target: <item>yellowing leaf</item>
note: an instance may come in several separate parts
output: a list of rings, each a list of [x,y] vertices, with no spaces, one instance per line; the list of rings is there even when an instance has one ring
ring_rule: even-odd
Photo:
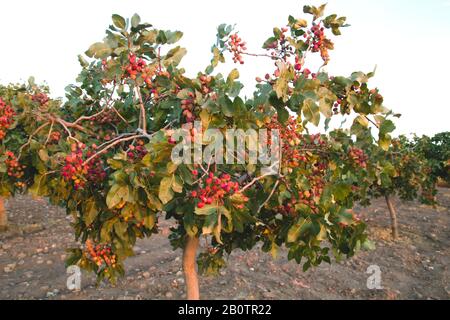
[[[161,180],[159,190],[159,197],[163,204],[167,204],[169,201],[173,199],[174,194],[172,190],[172,183],[173,177],[166,177]]]
[[[239,78],[240,75],[238,69],[237,70],[236,68],[232,70],[229,74],[227,78],[227,82],[230,83]]]

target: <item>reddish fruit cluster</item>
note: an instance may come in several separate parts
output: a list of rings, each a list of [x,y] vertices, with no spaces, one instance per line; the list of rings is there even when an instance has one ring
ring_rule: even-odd
[[[333,112],[334,114],[338,114],[339,112],[339,108],[340,108],[342,103],[342,99],[339,99],[334,103],[333,108]]]
[[[144,141],[140,140],[136,143],[138,144],[137,146],[131,145],[129,146],[129,150],[127,153],[128,158],[131,160],[139,160],[141,159],[148,153],[144,146]]]
[[[150,92],[156,100],[159,96],[158,90],[153,85],[153,78],[156,76],[161,76],[170,77],[170,75],[167,71],[163,71],[160,66],[158,69],[154,69],[147,65],[146,61],[141,58],[137,58],[136,54],[130,53],[129,56],[129,65],[125,67],[125,69],[128,75],[132,80],[136,80],[139,75],[148,86],[151,89]]]
[[[324,28],[319,24],[313,24],[313,25],[308,33],[308,38],[306,43],[311,46],[313,52],[320,52],[323,61],[328,62],[329,60],[329,56],[328,49],[333,46],[330,41],[325,37]]]
[[[202,187],[195,191],[191,191],[191,196],[199,200],[197,204],[197,208],[202,208],[206,205],[213,204],[223,205],[223,198],[229,195],[233,194],[239,190],[239,183],[231,181],[231,176],[228,174],[223,174],[218,177],[213,173],[211,171],[200,184]],[[199,175],[197,170],[193,170],[193,175],[195,176]],[[240,208],[243,208],[243,205],[240,205]]]
[[[207,94],[211,92],[210,86],[211,80],[212,82],[212,77],[210,76],[205,75],[201,75],[199,78],[199,79],[201,83],[201,89],[202,93],[206,95]]]
[[[151,84],[151,78],[152,76],[149,68],[147,67],[146,69],[146,61],[141,58],[138,59],[135,54],[130,53],[129,56],[129,64],[126,68],[129,77],[134,80],[138,78],[136,77],[145,70],[147,75],[147,77],[143,77],[143,78],[146,83],[150,82]]]
[[[106,179],[107,175],[105,171],[105,166],[103,160],[102,160],[98,157],[94,158],[90,162],[85,165],[86,166],[88,171],[87,174],[87,180],[92,183],[97,184],[101,183],[102,182]],[[95,154],[95,151],[91,150],[89,150],[86,154],[86,158],[89,158]]]
[[[366,168],[367,167],[367,163],[368,157],[364,152],[364,151],[358,148],[353,147],[349,149],[348,154],[349,157],[352,162],[358,166],[362,168]]]
[[[7,168],[7,172],[8,176],[17,179],[21,179],[24,175],[24,170],[26,167],[25,165],[21,165],[16,157],[13,152],[9,151],[6,151],[5,154],[6,155],[5,164]],[[18,187],[23,187],[26,185],[22,182],[18,181],[14,184]]]
[[[86,182],[100,183],[106,178],[106,174],[103,161],[99,157],[93,158],[90,162],[85,164],[83,152],[86,146],[81,143],[72,145],[72,153],[66,156],[65,161],[65,165],[62,169],[62,175],[66,181],[73,181],[75,190],[82,189],[86,184]],[[89,150],[86,154],[86,158],[90,157],[95,153]]]
[[[53,131],[50,135],[49,142],[54,143],[58,143],[61,138],[61,133],[59,132]]]
[[[181,100],[182,115],[185,117],[186,123],[191,123],[195,121],[194,108],[195,110],[194,98],[194,94],[191,92],[189,92],[189,97],[190,98]]]
[[[303,138],[301,133],[303,129],[302,127],[295,118],[291,116],[285,124],[281,124],[278,119],[275,115],[267,125],[267,128],[271,130],[278,130],[282,144],[282,156],[283,164],[292,167],[298,167],[300,161],[306,161],[306,159],[296,147],[300,145]],[[269,137],[268,143],[271,144],[271,137]]]
[[[111,246],[100,244],[94,245],[91,240],[86,240],[86,250],[90,258],[99,268],[103,266],[107,266],[107,267],[111,266],[114,268],[116,267],[117,259],[115,254],[112,254]]]
[[[286,34],[289,30],[288,28],[284,27],[280,29],[280,33],[279,40],[276,40],[270,44],[267,45],[267,50],[272,50],[271,55],[273,59],[280,58],[284,60],[285,61],[287,61],[289,57],[293,55],[294,51],[294,49],[287,38]],[[276,78],[279,75],[275,75]]]
[[[32,101],[37,102],[42,106],[46,105],[49,100],[49,97],[44,93],[37,93],[31,97],[32,99]]]
[[[311,172],[307,176],[308,182],[311,189],[307,190],[299,191],[297,197],[293,197],[285,204],[276,208],[279,212],[286,215],[295,216],[297,215],[297,211],[295,207],[298,205],[303,205],[309,207],[314,214],[319,214],[319,209],[317,205],[318,200],[322,195],[325,185],[325,181],[324,176],[326,172],[328,166],[325,162],[323,163],[316,163],[312,165]]]
[[[6,132],[13,123],[15,114],[14,110],[11,106],[7,105],[0,97],[0,141],[3,140],[6,135]]]
[[[237,63],[238,61],[240,64],[244,64],[243,57],[242,59],[242,54],[246,49],[247,51],[246,44],[246,43],[242,41],[242,39],[236,34],[232,34],[228,43],[229,48],[228,46],[229,51],[233,54],[233,62]]]
[[[101,124],[116,124],[120,122],[121,120],[117,113],[112,109],[109,109],[105,111],[92,118],[90,122],[92,126],[96,123]]]

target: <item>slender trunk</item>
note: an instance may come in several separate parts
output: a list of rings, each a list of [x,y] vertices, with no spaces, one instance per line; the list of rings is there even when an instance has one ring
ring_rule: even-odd
[[[4,204],[4,198],[0,197],[0,230],[5,230],[7,227],[7,216]]]
[[[187,240],[183,255],[183,268],[185,276],[186,284],[187,300],[199,300],[199,290],[198,275],[196,269],[196,257],[197,251],[199,244],[199,237],[188,237]]]
[[[391,219],[392,236],[395,241],[398,237],[398,231],[397,216],[396,211],[391,199],[388,195],[385,195],[386,202],[388,207]]]

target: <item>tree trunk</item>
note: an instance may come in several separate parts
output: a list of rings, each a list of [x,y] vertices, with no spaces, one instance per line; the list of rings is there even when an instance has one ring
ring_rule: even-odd
[[[6,230],[7,228],[7,216],[4,204],[4,198],[0,197],[0,231],[2,230]]]
[[[392,202],[390,197],[387,194],[385,197],[386,201],[389,211],[391,219],[392,236],[395,241],[398,237],[398,231],[397,216],[395,208]]]
[[[199,244],[199,237],[190,237],[188,236],[185,248],[183,254],[183,268],[185,276],[186,284],[187,300],[199,300],[199,290],[198,275],[196,269],[196,259],[197,251]]]

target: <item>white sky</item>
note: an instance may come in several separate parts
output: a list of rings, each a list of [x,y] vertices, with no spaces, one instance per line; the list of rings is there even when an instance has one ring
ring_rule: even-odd
[[[245,1],[241,0],[211,1],[153,1],[129,0],[61,1],[49,0],[33,1],[16,0],[0,2],[0,83],[23,81],[33,74],[38,82],[45,81],[49,84],[54,97],[64,96],[64,86],[74,82],[80,69],[76,55],[83,52],[93,43],[103,39],[105,30],[110,23],[111,13],[117,13],[130,18],[136,11],[143,20],[163,29],[182,30],[184,34],[181,44],[189,50],[182,64],[190,75],[203,71],[210,58],[210,47],[215,39],[215,27],[221,23],[236,24],[242,38],[246,39],[250,52],[258,51],[264,40],[271,35],[273,26],[285,26],[289,14],[299,17],[303,15],[302,8],[304,4],[320,4],[325,1],[273,0]],[[397,134],[409,133],[430,134],[449,130],[450,100],[447,95],[450,90],[450,0],[421,1],[417,0],[329,0],[328,12],[346,16],[352,26],[343,30],[343,35],[335,39],[336,48],[331,54],[331,61],[328,71],[332,74],[348,75],[353,71],[369,72],[377,65],[377,74],[371,85],[380,87],[388,107],[403,115],[397,123]],[[247,57],[246,64],[240,69],[242,82],[249,84],[244,93],[251,94],[255,76],[262,76],[273,68],[270,62],[260,58],[254,60]]]

